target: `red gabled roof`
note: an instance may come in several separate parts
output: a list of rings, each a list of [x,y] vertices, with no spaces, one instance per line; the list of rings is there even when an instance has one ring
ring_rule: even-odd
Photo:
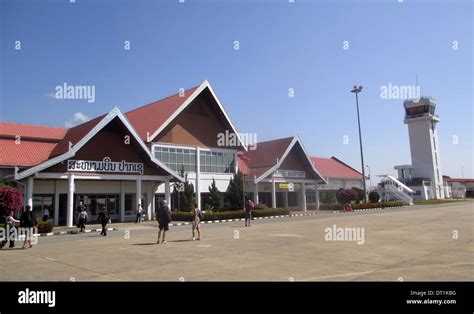
[[[5,166],[9,166],[28,167],[33,166],[47,160],[51,152],[68,131],[64,128],[49,127],[14,123],[0,122],[0,165]]]
[[[57,143],[33,141],[22,140],[19,144],[14,140],[0,139],[0,165],[5,166],[9,166],[28,167],[36,165],[48,159],[50,153]]]
[[[0,122],[0,137],[11,137],[16,138],[18,135],[20,138],[34,138],[50,140],[59,140],[63,138],[67,130],[66,128],[62,128],[41,126],[4,122]]]
[[[78,125],[68,129],[64,137],[55,148],[51,151],[50,157],[52,157],[66,153],[69,149],[70,142],[73,146],[76,144],[104,118],[105,114],[98,117]]]
[[[69,129],[65,128],[61,128],[12,123],[4,122],[0,122],[0,165],[11,166],[22,166],[27,167],[36,165],[49,159],[67,152],[70,144],[75,145],[105,117],[105,114]],[[125,114],[127,118],[142,139],[147,140],[147,132],[151,135],[184,103],[199,86],[186,90],[182,95],[176,94],[163,99],[130,111]],[[21,144],[16,144],[17,136],[20,136]]]
[[[290,144],[291,144],[293,137],[279,139],[262,142],[257,143],[255,150],[248,149],[250,150],[244,153],[249,160],[248,162],[243,162],[245,161],[239,159],[239,168],[245,175],[249,175],[259,177],[271,168],[277,164],[278,160],[280,160]]]
[[[151,135],[164,124],[169,117],[186,101],[199,86],[183,91],[183,95],[177,94],[168,97],[125,113],[125,115],[143,140],[147,143],[147,135]]]
[[[352,179],[362,180],[362,174],[349,166],[338,159],[334,157],[329,158],[317,157],[311,157],[313,164],[318,171],[323,177],[327,178],[331,178]]]

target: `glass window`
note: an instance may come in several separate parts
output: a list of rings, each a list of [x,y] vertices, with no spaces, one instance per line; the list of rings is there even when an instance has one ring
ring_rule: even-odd
[[[108,195],[107,198],[107,209],[110,215],[111,214],[119,214],[118,211],[119,210],[117,207],[118,200],[115,195]]]
[[[169,161],[169,153],[165,152],[162,152],[161,157],[161,161],[165,163],[168,163]]]
[[[134,205],[133,199],[133,195],[131,194],[125,194],[125,215],[134,215],[135,213],[133,203]]]
[[[172,163],[176,163],[177,159],[176,153],[174,152],[170,152],[169,157],[169,163],[174,164]]]

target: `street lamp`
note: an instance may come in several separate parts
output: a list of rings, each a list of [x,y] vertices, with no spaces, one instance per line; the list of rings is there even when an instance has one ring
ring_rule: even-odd
[[[369,174],[368,172],[369,184],[369,189],[372,188],[371,177],[371,171],[369,165],[366,165],[367,169],[368,167]]]
[[[358,86],[353,86],[353,88],[350,93],[355,93],[356,97],[357,116],[358,122],[359,137],[360,145],[361,163],[362,167],[363,181],[364,199],[366,203],[367,201],[367,195],[365,177],[365,169],[363,155],[362,139],[360,121],[359,109],[358,100],[358,93],[360,93],[361,92],[363,87],[362,86],[356,87]]]

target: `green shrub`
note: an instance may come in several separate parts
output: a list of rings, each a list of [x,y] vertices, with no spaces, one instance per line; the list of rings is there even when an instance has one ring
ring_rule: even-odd
[[[38,233],[48,233],[52,232],[54,226],[53,222],[49,221],[45,222],[42,221],[38,222],[38,224],[37,229],[38,227]]]
[[[405,205],[405,203],[401,201],[387,201],[389,202],[371,203],[352,204],[352,210],[361,209],[379,208],[396,207]],[[334,211],[343,210],[343,205],[341,204],[321,204],[320,206],[320,210],[329,210]]]
[[[256,210],[265,209],[269,208],[266,204],[262,203],[257,203],[259,204],[256,204],[254,209]]]
[[[336,211],[344,209],[342,204],[320,204],[320,210],[327,210]]]
[[[203,215],[203,221],[219,220],[232,219],[239,219],[244,218],[244,213],[242,210],[238,211],[232,211],[206,212]],[[290,210],[283,208],[267,208],[265,209],[254,210],[252,213],[253,217],[262,217],[280,215],[290,215]],[[188,212],[173,212],[171,213],[173,221],[193,221],[193,215]]]
[[[369,197],[369,201],[372,203],[377,203],[380,199],[380,194],[376,191],[371,191],[368,196]]]

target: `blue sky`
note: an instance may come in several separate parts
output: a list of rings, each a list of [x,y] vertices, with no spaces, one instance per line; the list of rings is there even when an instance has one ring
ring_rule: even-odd
[[[196,86],[206,79],[210,81],[239,132],[256,132],[259,141],[299,134],[311,156],[335,156],[360,169],[359,149],[354,95],[349,92],[353,84],[364,85],[360,100],[365,159],[373,174],[395,174],[394,165],[410,163],[408,132],[403,122],[403,99],[381,99],[380,88],[385,85],[414,85],[418,77],[422,95],[434,96],[438,103],[440,147],[444,174],[460,178],[462,166],[465,177],[473,177],[473,27],[472,22],[473,6],[471,1],[330,1],[279,0],[253,1],[194,0],[142,1],[79,0],[47,1],[14,1],[2,0],[0,6],[1,32],[0,120],[62,127],[79,112],[89,117],[100,115],[117,106],[126,111],[176,93],[178,89]],[[47,95],[64,82],[73,85],[95,85],[97,98],[93,104],[83,100],[57,100]],[[295,98],[288,98],[288,88],[294,88]],[[21,41],[21,50],[15,50],[15,41]],[[124,41],[130,41],[130,50],[124,50]],[[234,41],[239,41],[239,50],[234,50]],[[343,41],[348,41],[349,49],[343,49]],[[344,136],[348,136],[349,144],[344,144]],[[453,136],[457,136],[458,144],[453,144]],[[459,49],[452,49],[455,40]]]

